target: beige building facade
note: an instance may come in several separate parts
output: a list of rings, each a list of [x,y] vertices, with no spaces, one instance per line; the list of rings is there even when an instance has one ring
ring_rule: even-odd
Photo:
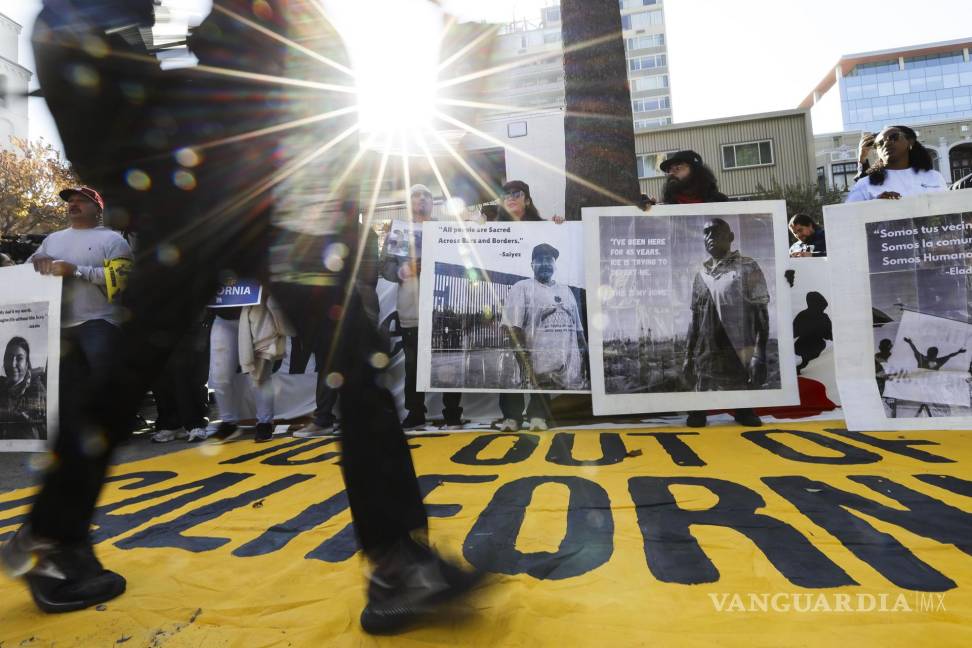
[[[660,199],[665,178],[658,165],[674,151],[689,149],[696,151],[715,174],[720,190],[731,198],[746,198],[758,192],[760,187],[769,188],[775,181],[782,185],[807,184],[815,181],[814,143],[809,112],[806,108],[665,126],[637,133],[635,139],[639,175],[642,192],[653,198]]]

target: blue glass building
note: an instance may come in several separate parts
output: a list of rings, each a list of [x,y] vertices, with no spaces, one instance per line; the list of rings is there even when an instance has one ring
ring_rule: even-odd
[[[810,107],[836,83],[839,88],[844,131],[876,131],[891,123],[911,125],[967,119],[972,118],[972,63],[969,52],[972,39],[936,43],[844,56],[801,106]]]

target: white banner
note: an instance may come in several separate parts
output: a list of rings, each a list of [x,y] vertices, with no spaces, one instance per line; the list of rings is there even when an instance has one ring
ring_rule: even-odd
[[[841,401],[850,430],[918,429],[966,429],[972,426],[972,409],[968,399],[969,357],[970,290],[969,281],[972,271],[972,190],[911,196],[900,200],[876,200],[826,207],[829,260],[841,273],[833,281],[835,340]]]
[[[827,405],[817,397],[822,396],[831,403],[839,405],[833,337],[833,318],[834,308],[831,293],[831,267],[828,258],[789,258],[784,276],[790,289],[794,335],[794,348],[797,373],[800,384],[801,405],[805,408]],[[807,380],[819,383],[817,390],[810,390],[803,385]]]
[[[653,207],[648,215],[635,208],[584,208],[587,265],[588,304],[591,327],[591,367],[595,415],[661,411],[783,406],[799,404],[795,365],[789,288],[783,279],[788,260],[785,205],[781,200]]]
[[[0,382],[0,451],[43,451],[56,433],[58,409],[58,381],[60,361],[60,313],[62,278],[38,274],[31,264],[0,268],[0,350],[3,354]]]

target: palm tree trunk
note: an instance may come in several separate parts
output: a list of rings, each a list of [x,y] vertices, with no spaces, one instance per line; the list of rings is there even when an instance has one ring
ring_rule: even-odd
[[[582,207],[636,204],[640,194],[636,162],[631,103],[627,77],[627,67],[618,0],[561,0],[566,100],[565,136],[566,144],[566,168],[569,174],[598,187],[600,191],[568,176],[565,201],[567,220],[580,220]]]

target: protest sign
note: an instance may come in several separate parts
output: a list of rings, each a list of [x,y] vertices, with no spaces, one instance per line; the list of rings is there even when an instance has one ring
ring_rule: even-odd
[[[831,262],[842,269],[840,280],[833,282],[838,377],[841,399],[848,423],[853,429],[938,429],[972,426],[972,314],[969,307],[969,278],[972,274],[972,190],[907,197],[897,201],[877,200],[826,207]]]
[[[228,281],[220,286],[208,306],[212,308],[227,308],[259,305],[261,302],[263,289],[258,280],[236,278]]]
[[[421,287],[418,389],[435,391],[584,393],[589,390],[582,236],[581,223],[553,223],[491,222],[480,225],[439,222],[424,223],[424,255]]]
[[[594,413],[599,414],[793,405],[799,402],[795,371],[789,290],[783,276],[788,263],[785,206],[780,200],[653,207],[648,215],[635,208],[586,208],[584,212],[588,286],[597,286],[588,301],[592,335],[591,354]]]
[[[0,269],[0,283],[3,287],[0,303],[0,350],[3,354],[2,369],[4,374],[0,378],[0,451],[44,451],[53,435],[58,413],[58,380],[60,360],[60,319],[62,278],[38,274],[29,264]]]

